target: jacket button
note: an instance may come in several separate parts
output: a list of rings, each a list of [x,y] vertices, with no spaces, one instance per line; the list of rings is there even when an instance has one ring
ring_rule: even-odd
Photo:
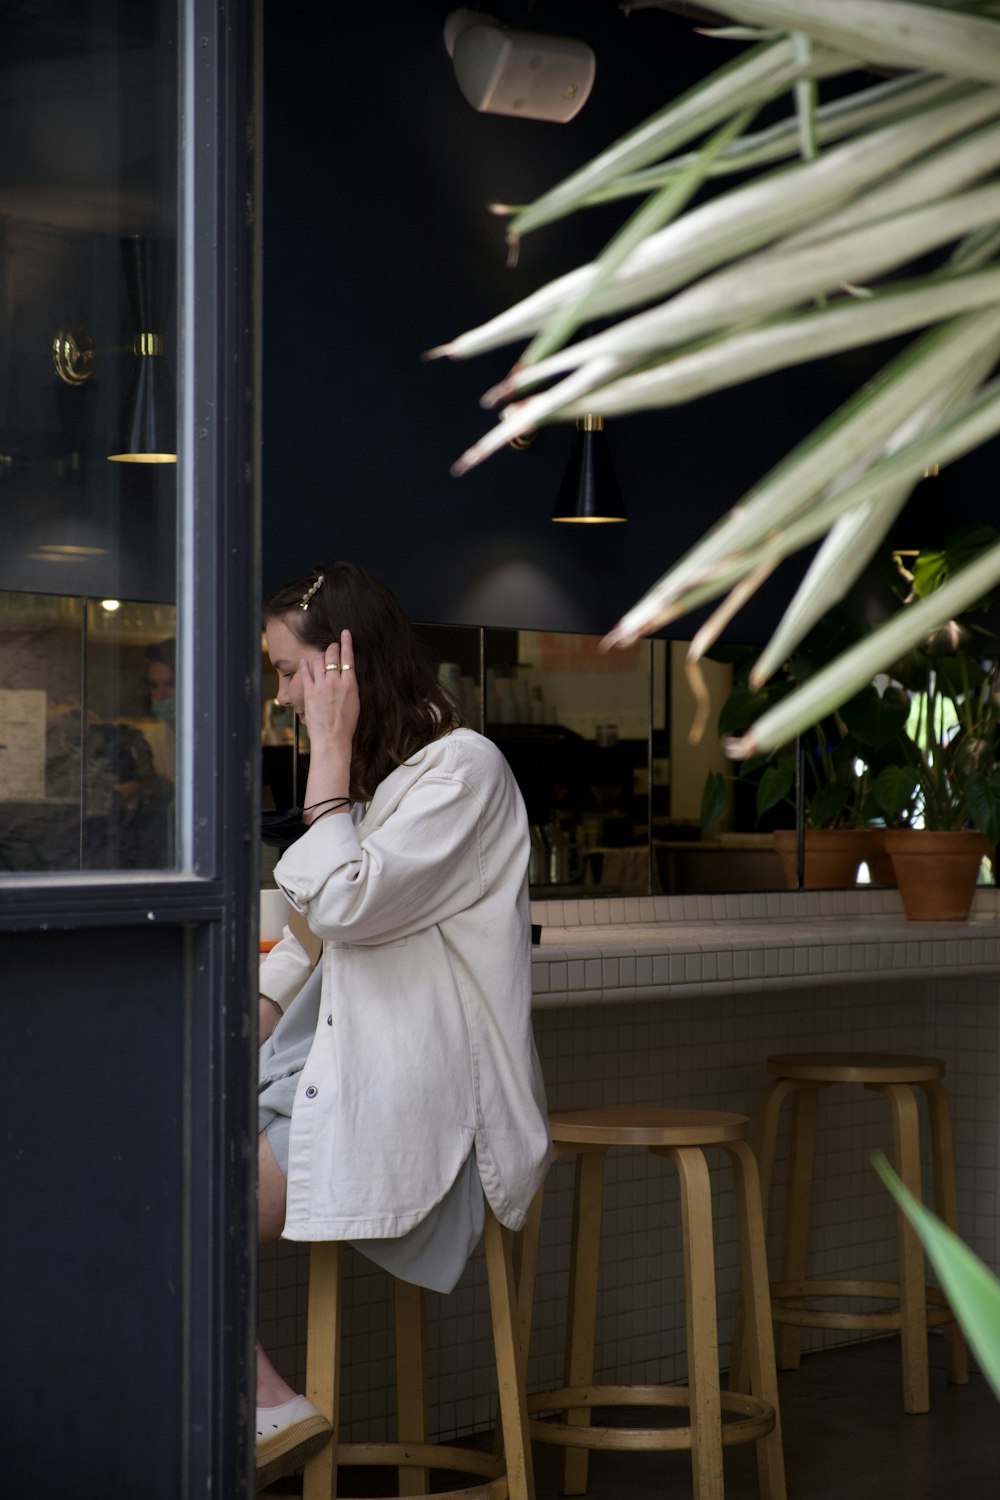
[[[318,1090],[316,1086],[308,1086],[305,1091],[305,1096],[310,1099],[316,1097],[318,1093]]]
[[[332,1014],[326,1018],[326,1024],[332,1027],[333,1023]]]

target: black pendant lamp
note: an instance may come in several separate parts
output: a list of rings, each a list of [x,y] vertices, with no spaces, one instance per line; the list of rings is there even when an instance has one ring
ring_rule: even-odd
[[[594,414],[588,414],[577,421],[574,444],[552,516],[553,522],[598,523],[625,522],[627,516],[609,451],[602,416]]]
[[[121,240],[121,250],[134,331],[133,345],[134,365],[132,377],[119,420],[117,450],[107,456],[114,461],[145,463],[176,463],[176,400],[173,381],[165,359],[164,329],[172,282],[173,247],[170,242],[135,235]]]

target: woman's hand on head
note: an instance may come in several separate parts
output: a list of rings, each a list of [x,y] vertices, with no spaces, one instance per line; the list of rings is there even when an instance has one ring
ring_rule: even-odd
[[[360,700],[351,633],[343,630],[339,643],[331,643],[323,653],[318,652],[302,661],[305,720],[311,743],[335,746],[349,752],[357,726],[360,709]]]

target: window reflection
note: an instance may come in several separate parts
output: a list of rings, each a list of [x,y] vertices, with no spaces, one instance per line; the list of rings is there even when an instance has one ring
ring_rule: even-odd
[[[784,889],[784,876],[769,833],[757,830],[752,794],[732,772],[714,733],[692,747],[688,738],[696,707],[684,668],[687,642],[646,639],[627,652],[601,653],[598,635],[419,623],[414,628],[439,678],[462,706],[468,724],[493,738],[507,757],[524,797],[533,836],[528,882],[534,899]],[[308,739],[289,711],[276,705],[277,678],[263,655],[263,810],[284,810],[300,803],[308,765]],[[706,838],[699,823],[706,775],[721,768],[730,770],[735,793],[725,815]],[[705,673],[714,723],[733,683],[729,662],[709,662]],[[262,846],[262,882],[269,886],[278,850]]]
[[[172,376],[176,378],[177,98],[176,5],[152,2],[104,8],[97,26],[93,7],[63,4],[5,7],[0,77],[0,248],[4,317],[0,354],[0,499],[5,525],[0,571],[0,871],[163,869],[175,864],[173,727],[148,690],[146,648],[173,638],[176,579],[176,463],[150,463],[176,451]]]
[[[176,616],[173,605],[0,592],[0,649],[4,666],[0,703],[0,870],[23,871],[168,868],[174,864],[174,728],[169,716],[155,711],[154,702],[164,700],[163,671],[153,673],[160,685],[151,689],[149,673],[171,649]]]
[[[657,887],[650,846],[651,796],[649,762],[652,727],[665,725],[665,680],[661,669],[653,674],[653,644],[645,640],[625,652],[601,653],[599,636],[573,633],[487,629],[485,633],[486,687],[486,732],[505,752],[525,799],[533,842],[529,880],[534,896],[644,894]]]

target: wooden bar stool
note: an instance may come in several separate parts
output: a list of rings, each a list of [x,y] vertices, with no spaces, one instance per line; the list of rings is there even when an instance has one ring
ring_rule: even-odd
[[[513,1270],[512,1237],[487,1206],[484,1237],[499,1397],[499,1426],[503,1442],[495,1453],[427,1442],[426,1364],[422,1289],[394,1279],[396,1335],[397,1443],[339,1443],[339,1419],[342,1247],[338,1242],[320,1242],[311,1246],[308,1303],[306,1395],[334,1427],[332,1440],[304,1464],[303,1500],[329,1500],[337,1494],[338,1465],[386,1465],[398,1468],[399,1496],[426,1496],[431,1467],[477,1476],[480,1482],[447,1494],[479,1500],[533,1500],[534,1493],[517,1304]]]
[[[715,1111],[614,1107],[551,1114],[550,1127],[556,1155],[576,1155],[576,1168],[564,1388],[529,1396],[529,1413],[564,1412],[563,1420],[535,1417],[529,1423],[532,1438],[561,1446],[560,1491],[580,1495],[587,1489],[588,1449],[647,1450],[690,1449],[694,1500],[723,1500],[723,1445],[755,1440],[762,1500],[785,1500],[785,1481],[757,1165],[745,1138],[746,1116]],[[641,1148],[673,1160],[680,1180],[688,1361],[688,1386],[593,1385],[604,1160],[610,1147]],[[721,1390],[718,1364],[711,1186],[704,1149],[717,1146],[729,1154],[734,1175],[741,1258],[747,1296],[746,1341],[750,1391],[746,1394]],[[646,1429],[592,1426],[592,1408],[617,1405],[687,1407],[689,1426]]]
[[[957,1198],[952,1127],[948,1098],[942,1082],[944,1063],[928,1058],[859,1052],[769,1056],[766,1070],[776,1077],[766,1096],[758,1124],[757,1147],[764,1217],[766,1223],[780,1113],[783,1102],[791,1095],[793,1110],[781,1280],[771,1284],[772,1313],[777,1325],[777,1364],[782,1370],[799,1367],[801,1327],[900,1331],[904,1411],[917,1414],[929,1410],[927,1328],[945,1324],[948,1380],[961,1385],[969,1380],[965,1341],[940,1289],[926,1286],[924,1258],[920,1241],[902,1212],[898,1215],[898,1282],[806,1278],[806,1264],[819,1090],[839,1083],[859,1084],[886,1097],[892,1113],[895,1169],[910,1191],[921,1198],[919,1121],[915,1086],[927,1095],[936,1212],[957,1233]],[[808,1308],[803,1299],[845,1297],[896,1300],[896,1308],[872,1312],[833,1312]],[[742,1354],[735,1356],[738,1386],[746,1375]]]

